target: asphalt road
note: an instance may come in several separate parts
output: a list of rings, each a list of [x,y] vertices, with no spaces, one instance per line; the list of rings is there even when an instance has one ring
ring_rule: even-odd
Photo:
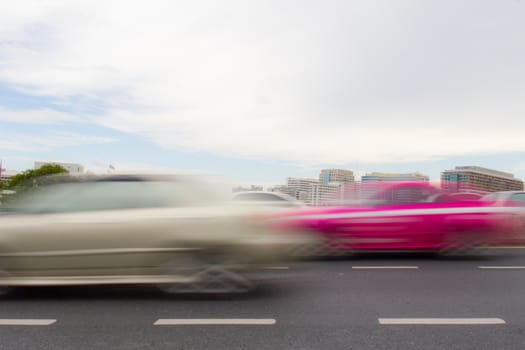
[[[341,260],[294,264],[270,273],[277,279],[257,292],[242,296],[224,296],[219,298],[188,296],[168,296],[151,287],[137,286],[116,287],[34,288],[17,289],[10,295],[0,300],[0,349],[249,349],[516,349],[525,349],[525,249],[494,250],[490,257],[471,259],[438,259],[432,256],[416,255],[368,255]]]

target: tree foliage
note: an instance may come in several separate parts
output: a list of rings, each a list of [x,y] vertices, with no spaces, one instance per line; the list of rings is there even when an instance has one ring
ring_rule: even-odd
[[[20,173],[14,176],[5,184],[4,183],[5,188],[14,190],[18,192],[31,188],[38,187],[42,182],[41,180],[44,176],[56,174],[68,174],[67,170],[61,166],[56,164],[46,164],[41,167],[37,169],[30,169]]]

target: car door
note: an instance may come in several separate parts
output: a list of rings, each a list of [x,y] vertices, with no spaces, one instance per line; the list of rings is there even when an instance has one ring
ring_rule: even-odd
[[[35,203],[48,210],[29,214],[13,216],[10,225],[5,226],[2,231],[10,253],[7,260],[21,271],[49,274],[57,273],[94,274],[114,273],[118,269],[123,273],[153,268],[168,258],[170,253],[178,248],[172,245],[166,245],[175,234],[177,227],[174,223],[174,208],[164,208],[166,204],[147,191],[149,186],[142,186],[147,182],[95,182],[95,183],[58,186],[49,197],[44,196],[45,203]]]
[[[333,222],[333,231],[339,232],[354,249],[377,250],[402,250],[425,249],[433,248],[441,240],[440,236],[443,224],[442,215],[436,213],[440,204],[430,203],[425,201],[432,192],[425,188],[408,186],[399,186],[392,190],[383,194],[381,205],[377,205],[352,211]]]

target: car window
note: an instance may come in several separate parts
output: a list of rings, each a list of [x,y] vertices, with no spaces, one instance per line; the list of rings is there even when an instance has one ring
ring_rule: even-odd
[[[192,205],[203,202],[204,198],[197,189],[182,182],[172,181],[97,181],[84,183],[71,183],[47,186],[31,194],[24,196],[12,204],[12,208],[24,211],[39,212],[72,212],[140,208],[148,208]]]
[[[518,202],[521,204],[519,205],[525,206],[525,193],[516,193],[512,195],[510,199],[512,200],[510,201]]]
[[[432,195],[428,197],[427,196],[426,202],[433,203],[445,203],[454,202],[455,200],[454,196],[444,193],[439,193],[437,194]]]
[[[498,199],[498,195],[495,193],[491,193],[486,195],[481,198],[482,201],[496,201]]]
[[[425,189],[408,186],[404,187],[395,188],[385,200],[390,201],[393,203],[413,203],[425,201],[431,194],[429,190]]]

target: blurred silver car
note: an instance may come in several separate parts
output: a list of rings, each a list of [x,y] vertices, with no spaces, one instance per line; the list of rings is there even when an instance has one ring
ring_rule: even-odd
[[[203,184],[187,177],[144,176],[114,176],[110,177],[76,178],[41,187],[33,192],[21,195],[2,208],[0,219],[0,288],[4,293],[8,287],[19,286],[155,283],[168,292],[245,292],[253,287],[253,272],[284,257],[284,253],[296,245],[304,244],[309,238],[299,234],[288,235],[271,231],[239,212],[239,208],[213,197],[213,192]]]

